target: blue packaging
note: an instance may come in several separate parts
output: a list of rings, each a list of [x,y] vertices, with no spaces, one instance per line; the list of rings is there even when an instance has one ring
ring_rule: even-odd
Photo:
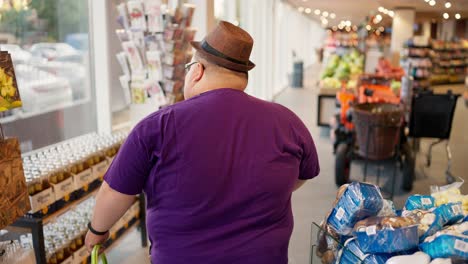
[[[411,195],[407,200],[404,207],[405,209],[410,211],[415,210],[427,210],[431,209],[436,206],[435,205],[435,200],[432,196],[428,195]]]
[[[384,228],[380,230],[376,230],[376,225],[367,227],[366,231],[357,231],[356,233],[357,241],[362,251],[366,253],[395,253],[403,251],[407,251],[417,249],[419,243],[418,226],[416,225],[398,228]]]
[[[433,212],[435,215],[435,220],[426,232],[421,236],[420,241],[424,241],[428,237],[433,235],[437,232],[443,229],[444,226],[448,225],[452,225],[463,219],[463,213],[461,201],[457,203],[451,203],[442,205],[433,210]]]
[[[439,214],[443,217],[444,225],[451,225],[456,223],[464,218],[462,205],[461,201],[456,203],[450,203],[442,205],[438,207],[434,210],[434,213]]]
[[[446,234],[442,234],[437,237],[433,240],[429,242],[425,242],[420,244],[420,249],[431,257],[432,259],[437,258],[450,258],[453,260],[459,260],[457,259],[468,261],[468,236],[458,235],[460,236]]]
[[[440,213],[436,213],[434,210],[435,216],[435,220],[431,225],[427,231],[420,237],[420,239],[421,243],[426,238],[433,235],[437,232],[443,229],[443,227],[445,222],[443,217]]]
[[[462,221],[463,222],[467,222],[468,220],[468,215],[464,217]]]
[[[371,216],[375,216],[379,213],[383,206],[383,199],[379,189],[377,186],[363,183],[354,182],[349,185],[328,217],[327,222],[338,234],[345,235],[351,234],[355,224],[359,221]]]
[[[387,260],[391,257],[391,255],[385,254],[365,254],[360,248],[355,238],[351,238],[345,243],[344,247],[340,252],[338,260],[335,264],[362,264],[360,263],[367,264],[385,264]]]

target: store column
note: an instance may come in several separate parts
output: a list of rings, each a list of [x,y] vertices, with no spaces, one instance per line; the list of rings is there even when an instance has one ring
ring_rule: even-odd
[[[415,20],[415,10],[412,8],[395,8],[395,14],[393,19],[392,30],[391,42],[392,64],[398,64],[400,50],[402,49],[404,44],[409,38],[413,37],[413,31],[414,33],[413,27]]]
[[[100,133],[110,133],[112,129],[111,108],[111,99],[110,88],[111,84],[110,67],[110,56],[109,52],[108,25],[109,5],[107,4],[111,1],[90,1],[92,13],[91,12],[92,19],[91,20],[93,53],[94,63],[94,79],[96,102],[97,130]]]

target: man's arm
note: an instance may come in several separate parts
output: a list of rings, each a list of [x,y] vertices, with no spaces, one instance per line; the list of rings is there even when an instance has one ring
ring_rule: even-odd
[[[297,179],[295,184],[293,192],[294,191],[295,191],[299,189],[301,187],[306,183],[306,180]]]
[[[96,202],[91,223],[92,228],[100,232],[108,231],[125,213],[135,201],[135,195],[128,195],[120,193],[114,190],[104,181],[96,197]],[[101,236],[94,234],[90,231],[87,232],[85,243],[87,250],[91,252],[94,245],[103,243],[107,240],[109,233]]]

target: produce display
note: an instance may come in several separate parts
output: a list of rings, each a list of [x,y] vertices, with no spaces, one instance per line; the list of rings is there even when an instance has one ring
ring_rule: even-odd
[[[325,264],[339,263],[405,264],[410,263],[436,264],[449,263],[468,263],[468,197],[460,193],[461,182],[441,187],[431,187],[431,195],[413,195],[408,198],[403,209],[398,214],[394,209],[391,202],[383,199],[378,186],[362,183],[352,183],[340,187],[333,208],[322,224],[318,237],[317,254]]]
[[[0,112],[6,111],[13,108],[21,107],[22,103],[19,96],[13,64],[11,56],[8,52],[4,51],[0,51]]]
[[[342,56],[340,56],[335,54],[330,57],[326,66],[322,73],[321,78],[321,88],[341,88],[343,81],[347,81],[353,77],[355,77],[363,72],[364,62],[364,56],[354,49],[347,54]]]

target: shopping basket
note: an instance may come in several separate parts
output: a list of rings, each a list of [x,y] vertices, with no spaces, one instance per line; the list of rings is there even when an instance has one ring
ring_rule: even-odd
[[[107,264],[108,263],[107,260],[105,253],[99,254],[99,249],[100,251],[101,247],[100,245],[95,245],[93,248],[91,256],[91,264],[98,264],[99,262],[99,255],[101,259],[101,261],[103,264]]]
[[[381,160],[389,158],[393,156],[399,139],[403,110],[401,106],[399,105],[384,103],[367,103],[354,106],[354,114],[353,119],[355,124],[359,155],[370,160]]]

